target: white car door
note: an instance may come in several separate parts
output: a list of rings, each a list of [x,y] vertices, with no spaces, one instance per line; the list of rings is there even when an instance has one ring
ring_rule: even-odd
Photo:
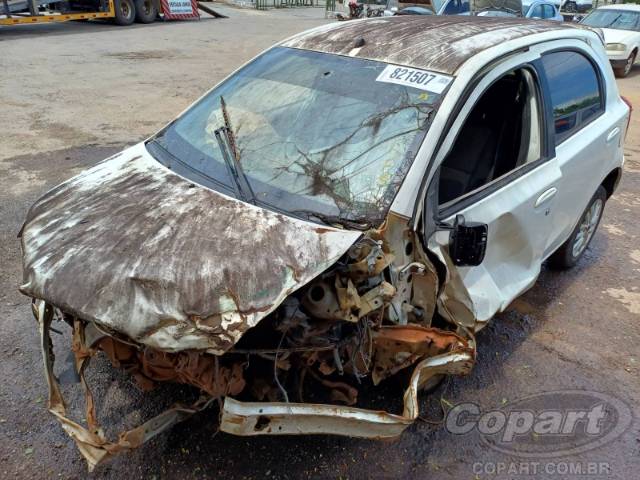
[[[477,322],[487,322],[496,312],[504,310],[513,299],[531,286],[538,276],[553,224],[556,196],[562,177],[551,143],[547,141],[550,134],[543,115],[548,108],[544,105],[541,87],[531,63],[537,63],[538,54],[526,52],[511,58],[485,76],[461,109],[434,160],[435,175],[429,186],[424,210],[425,216],[436,215],[439,221],[435,234],[430,231],[426,217],[423,223],[428,240],[428,248],[447,264],[450,283],[457,289],[455,296],[459,298],[461,288],[467,292],[466,319],[456,318],[471,327],[478,328]],[[454,266],[449,248],[451,233],[445,225],[452,225],[458,215],[463,215],[465,222],[477,222],[488,226],[485,259],[477,266]],[[510,134],[520,124],[520,133]],[[487,168],[481,166],[487,163],[492,164],[485,176]],[[508,148],[499,150],[505,142]],[[434,203],[439,206],[434,213]],[[496,153],[492,152],[497,142]]]

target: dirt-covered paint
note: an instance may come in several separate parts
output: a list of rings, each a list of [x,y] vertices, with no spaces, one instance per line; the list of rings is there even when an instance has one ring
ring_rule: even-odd
[[[470,17],[454,16],[402,16],[372,19],[330,24],[300,34],[284,42],[284,46],[342,55],[347,55],[395,64],[400,64],[450,74],[454,74],[463,63],[481,51],[524,36],[547,32],[581,27],[575,25],[550,22],[533,22],[528,19],[518,18]]]
[[[330,267],[362,233],[324,227],[253,206],[192,183],[156,162],[146,151],[144,145],[139,145],[107,160],[50,191],[31,208],[22,231],[24,275],[21,291],[31,297],[45,300],[56,307],[124,335],[142,344],[165,351],[193,349],[222,354],[237,342],[245,331],[271,312],[290,294]]]

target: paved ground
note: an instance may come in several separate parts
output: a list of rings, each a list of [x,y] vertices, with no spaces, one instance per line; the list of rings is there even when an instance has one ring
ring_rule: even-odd
[[[72,24],[0,29],[0,265],[0,478],[85,478],[85,465],[72,443],[45,409],[45,391],[35,325],[26,300],[15,290],[21,279],[17,233],[29,205],[49,188],[121,148],[152,133],[222,77],[277,39],[324,22],[321,10],[257,11],[224,9],[231,19],[120,28],[109,25]],[[637,112],[628,138],[626,173],[620,190],[607,206],[604,222],[584,260],[573,271],[560,273],[544,270],[537,285],[480,335],[478,365],[468,378],[452,380],[444,394],[448,402],[475,401],[487,408],[540,391],[568,388],[590,389],[608,393],[631,405],[638,417],[640,400],[639,362],[640,266],[640,116]],[[473,471],[472,463],[520,461],[486,449],[477,436],[455,437],[436,425],[419,422],[395,442],[379,442],[329,437],[244,439],[215,433],[215,414],[207,413],[184,423],[135,452],[98,469],[91,477],[102,478],[291,478],[322,477],[488,478]],[[170,387],[145,400],[123,375],[99,361],[94,373],[100,406],[108,405],[107,420],[129,425],[157,410],[180,393]],[[604,462],[611,466],[607,478],[634,479],[640,466],[640,435],[637,422],[612,444],[563,461]],[[620,84],[621,91],[640,107],[640,66]],[[433,399],[424,401],[422,406],[436,415]]]

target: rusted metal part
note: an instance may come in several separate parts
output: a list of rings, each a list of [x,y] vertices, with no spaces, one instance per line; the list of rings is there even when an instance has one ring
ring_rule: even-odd
[[[78,321],[74,326],[73,348],[76,358],[76,365],[85,395],[87,428],[67,417],[65,403],[56,377],[53,372],[54,358],[51,339],[49,334],[53,317],[53,307],[43,301],[38,301],[36,310],[40,333],[41,347],[48,389],[48,409],[56,417],[67,434],[72,437],[86,461],[91,472],[98,464],[122,452],[136,448],[153,437],[201,410],[208,407],[213,398],[203,396],[191,406],[176,405],[149,420],[137,427],[120,433],[117,441],[109,441],[97,422],[93,397],[85,379],[84,372],[90,359],[95,353],[95,344],[105,336],[89,324],[89,330],[84,329],[84,323]]]
[[[399,16],[331,24],[302,33],[284,42],[284,46],[350,56],[410,66],[450,74],[454,74],[463,63],[481,51],[519,37],[556,30],[580,27],[566,23],[550,22],[532,22],[528,19],[457,16],[456,15],[438,16]]]
[[[238,395],[244,388],[246,383],[243,377],[243,366],[241,362],[235,362],[228,365],[221,365],[216,356],[195,351],[188,351],[172,353],[158,351],[148,347],[141,350],[121,342],[112,337],[104,337],[95,346],[106,353],[115,367],[124,369],[134,377],[139,385],[144,390],[149,390],[153,388],[156,382],[171,381],[195,386],[212,397],[231,395]]]
[[[20,290],[30,297],[43,299],[69,313],[120,333],[135,341],[163,351],[195,349],[220,355],[233,346],[245,332],[274,310],[285,298],[333,264],[362,233],[325,227],[320,230],[317,225],[250,205],[187,181],[151,158],[142,144],[98,165],[50,191],[31,208],[22,231],[24,280]]]
[[[382,278],[381,274],[394,260],[394,255],[382,248],[383,242],[378,243],[366,235],[362,241],[357,243],[346,253],[349,261],[343,272],[336,273],[333,285],[325,280],[314,281],[303,298],[302,303],[312,317],[333,320],[343,320],[351,322],[356,322],[374,310],[382,307],[396,294],[396,288]],[[379,279],[378,284],[371,284],[370,279]],[[356,285],[362,290],[367,289],[360,294]]]
[[[451,350],[461,350],[471,351],[467,341],[454,333],[432,328],[428,328],[417,325],[403,325],[401,326],[386,326],[375,332],[373,338],[375,349],[375,353],[372,374],[372,381],[377,385],[381,381],[414,364],[424,358],[433,357]]]
[[[382,281],[379,285],[367,292],[360,298],[361,303],[361,307],[359,314],[363,316],[368,314],[377,309],[384,307],[392,299],[396,292],[395,287],[386,281]]]

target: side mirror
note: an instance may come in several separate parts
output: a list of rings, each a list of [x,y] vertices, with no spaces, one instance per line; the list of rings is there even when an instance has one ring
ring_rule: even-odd
[[[488,233],[488,228],[487,224],[475,222],[465,222],[464,216],[457,215],[454,222],[450,237],[449,252],[454,265],[459,266],[476,266],[481,264],[484,258],[486,249]]]

